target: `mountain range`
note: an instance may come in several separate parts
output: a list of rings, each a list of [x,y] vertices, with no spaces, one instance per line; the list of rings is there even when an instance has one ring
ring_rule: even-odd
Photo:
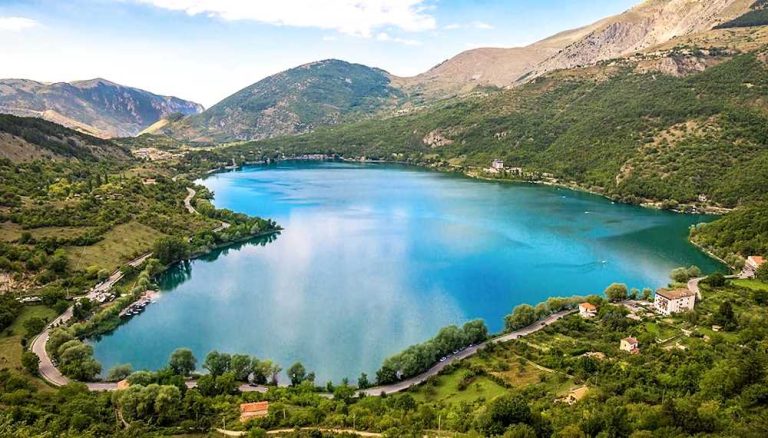
[[[172,97],[158,96],[145,91],[123,86],[101,79],[69,83],[44,84],[25,80],[0,80],[0,112],[44,118],[100,137],[133,136],[141,133],[162,134],[186,141],[220,142],[254,140],[311,132],[320,127],[377,117],[386,117],[422,110],[447,99],[519,86],[554,71],[582,67],[660,49],[671,42],[682,44],[685,37],[702,34],[718,27],[738,27],[741,19],[752,25],[760,24],[765,12],[763,0],[645,0],[630,10],[577,29],[565,31],[525,47],[513,48],[482,48],[465,51],[414,77],[398,77],[380,69],[338,60],[328,60],[309,63],[265,78],[233,94],[205,111],[200,105]],[[668,60],[662,69],[666,73],[707,66],[678,66]]]
[[[48,84],[24,79],[0,79],[0,113],[38,117],[102,138],[134,136],[160,119],[175,114],[190,115],[203,111],[203,107],[199,104],[174,97],[160,96],[140,89],[124,86],[102,79],[95,79],[68,83],[64,82]]]
[[[465,51],[419,75],[407,78],[397,77],[379,69],[333,60],[303,65],[262,80],[232,95],[203,113],[174,123],[163,124],[162,129],[151,131],[187,140],[213,141],[253,140],[312,131],[320,126],[337,124],[371,116],[387,116],[411,111],[447,98],[470,94],[478,90],[515,87],[551,71],[595,64],[609,59],[625,57],[665,43],[673,39],[706,31],[740,17],[756,6],[755,0],[647,0],[626,12],[580,28],[563,32],[528,46],[519,48],[483,48]]]

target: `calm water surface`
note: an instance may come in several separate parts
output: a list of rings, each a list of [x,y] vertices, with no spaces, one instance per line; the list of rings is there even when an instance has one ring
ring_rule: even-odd
[[[131,363],[135,369],[162,367],[173,350],[183,345],[192,349],[200,361],[209,350],[246,353],[275,360],[285,368],[298,360],[317,373],[319,383],[348,376],[354,381],[362,370],[372,375],[385,357],[432,336],[443,326],[482,317],[493,331],[501,330],[503,317],[518,303],[536,303],[550,296],[597,293],[616,280],[637,288],[662,286],[675,266],[696,264],[708,271],[720,267],[686,242],[688,227],[707,218],[673,214],[617,204],[595,196],[549,187],[484,182],[401,166],[295,162],[214,175],[202,182],[215,192],[217,206],[277,220],[286,229],[271,243],[259,240],[225,250],[168,271],[160,280],[163,294],[156,304],[94,345],[96,355],[106,370],[118,363]]]

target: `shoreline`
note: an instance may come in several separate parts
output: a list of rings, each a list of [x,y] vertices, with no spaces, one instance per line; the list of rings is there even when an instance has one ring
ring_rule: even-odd
[[[469,170],[443,168],[397,160],[379,160],[346,158],[342,156],[326,156],[322,159],[291,157],[273,160],[272,162],[247,162],[235,169],[224,167],[219,167],[207,171],[196,179],[203,179],[214,174],[238,170],[242,170],[245,166],[252,167],[266,166],[284,161],[333,162],[339,162],[353,164],[393,164],[407,166],[422,170],[431,171],[447,174],[457,174],[469,179],[487,182],[553,187],[571,190],[575,192],[584,193],[599,197],[614,203],[683,215],[713,216],[719,217],[734,210],[717,207],[709,207],[701,212],[688,212],[660,208],[661,201],[646,200],[638,205],[615,200],[607,195],[588,188],[575,183],[569,183],[547,180],[530,180],[507,178],[494,178]],[[689,233],[685,240],[694,246],[705,255],[732,270],[730,265],[721,258],[692,240]]]
[[[482,175],[483,168],[449,168],[420,163],[397,160],[348,158],[337,155],[335,156],[326,156],[322,159],[314,158],[290,157],[276,159],[269,162],[245,162],[236,168],[228,167],[219,167],[206,171],[201,175],[194,175],[199,179],[225,171],[240,170],[247,166],[263,166],[286,161],[331,162],[340,162],[352,164],[396,164],[443,173],[459,174],[465,177],[476,180],[490,182],[539,185],[562,188],[598,196],[612,202],[628,205],[685,215],[696,215],[719,216],[732,212],[735,208],[729,208],[712,205],[696,206],[689,204],[679,204],[683,207],[687,206],[697,210],[691,212],[678,209],[666,209],[661,206],[664,201],[644,198],[637,204],[614,199],[609,195],[597,190],[592,189],[573,181],[567,182],[561,181],[556,178],[534,179],[510,178],[498,178]]]
[[[549,181],[532,181],[503,178],[489,178],[481,175],[468,173],[464,171],[442,169],[400,161],[370,160],[365,161],[340,158],[333,158],[329,157],[325,159],[286,158],[269,163],[261,162],[244,164],[236,169],[229,167],[220,167],[206,171],[199,178],[203,179],[215,174],[237,170],[241,170],[247,166],[257,167],[266,166],[284,161],[327,161],[348,163],[373,164],[393,164],[409,166],[421,170],[428,170],[443,173],[453,173],[468,178],[489,182],[498,182],[516,184],[541,185],[566,189],[589,194],[611,200],[605,195],[577,186],[560,183],[553,183]],[[194,253],[185,261],[191,261],[205,256],[217,250],[262,237],[278,234],[285,230],[280,227],[276,229],[251,235],[232,241],[213,246],[204,251]],[[708,256],[727,267],[727,263],[689,239],[686,240]],[[115,329],[89,334],[88,338],[96,338],[111,332]],[[175,266],[178,262],[164,267],[158,276]],[[129,321],[124,319],[119,325]],[[634,205],[648,208],[652,207],[640,205]],[[188,175],[194,175],[198,172],[192,172]]]

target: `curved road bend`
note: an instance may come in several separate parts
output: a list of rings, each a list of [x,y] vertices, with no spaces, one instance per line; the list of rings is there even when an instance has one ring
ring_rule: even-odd
[[[189,213],[194,214],[199,214],[193,206],[192,207],[191,201],[194,197],[196,195],[196,191],[190,187],[187,187],[186,189],[188,193],[187,197],[184,199],[184,203],[185,207]]]
[[[39,372],[42,378],[55,386],[62,386],[69,383],[69,379],[60,372],[54,365],[46,350],[46,345],[49,338],[51,329],[61,324],[68,322],[73,316],[73,306],[69,306],[65,311],[46,326],[42,333],[33,339],[31,349],[40,359]],[[108,279],[92,288],[85,296],[92,300],[99,294],[109,290],[119,281],[123,278],[124,274],[118,269],[112,273]],[[139,266],[153,254],[147,253],[127,263],[135,268]]]
[[[703,280],[707,278],[706,276],[702,277],[694,278],[688,281],[687,286],[690,291],[696,294],[697,300],[701,300],[702,298],[701,289],[700,291],[699,283]],[[738,275],[728,275],[724,277],[727,279],[744,279],[748,277],[743,273]]]
[[[194,207],[191,203],[192,199],[196,196],[196,192],[192,187],[187,187],[188,196],[184,199],[184,203],[185,207],[190,214],[200,214]],[[219,232],[224,230],[232,226],[228,222],[220,221],[220,225],[213,230],[213,232]]]

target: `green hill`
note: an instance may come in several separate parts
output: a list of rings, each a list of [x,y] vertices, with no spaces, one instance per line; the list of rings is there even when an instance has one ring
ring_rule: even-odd
[[[130,155],[126,149],[112,142],[81,133],[41,119],[0,114],[0,157],[16,162],[28,161],[36,159],[74,159],[86,161],[96,161],[100,160],[121,161],[130,160]]]
[[[336,60],[326,60],[305,65],[271,76],[235,93],[201,114],[189,117],[181,121],[160,128],[156,131],[179,138],[201,141],[223,141],[261,139],[275,136],[307,132],[324,125],[332,125],[353,119],[368,116],[383,109],[394,107],[402,97],[401,92],[391,86],[389,74],[381,70]]]
[[[768,73],[764,54],[744,54],[700,73],[680,78],[655,72],[639,73],[636,65],[627,62],[580,71],[566,71],[550,75],[519,88],[486,97],[451,101],[434,108],[402,117],[366,121],[317,131],[306,135],[268,140],[240,147],[242,151],[267,151],[279,148],[286,152],[334,152],[347,156],[407,159],[411,162],[461,170],[488,167],[492,159],[499,158],[534,175],[548,173],[564,181],[572,181],[620,200],[635,202],[646,200],[677,202],[696,202],[702,194],[716,204],[731,207],[765,197],[768,187],[761,183],[768,175],[768,119],[764,97],[768,91]]]

